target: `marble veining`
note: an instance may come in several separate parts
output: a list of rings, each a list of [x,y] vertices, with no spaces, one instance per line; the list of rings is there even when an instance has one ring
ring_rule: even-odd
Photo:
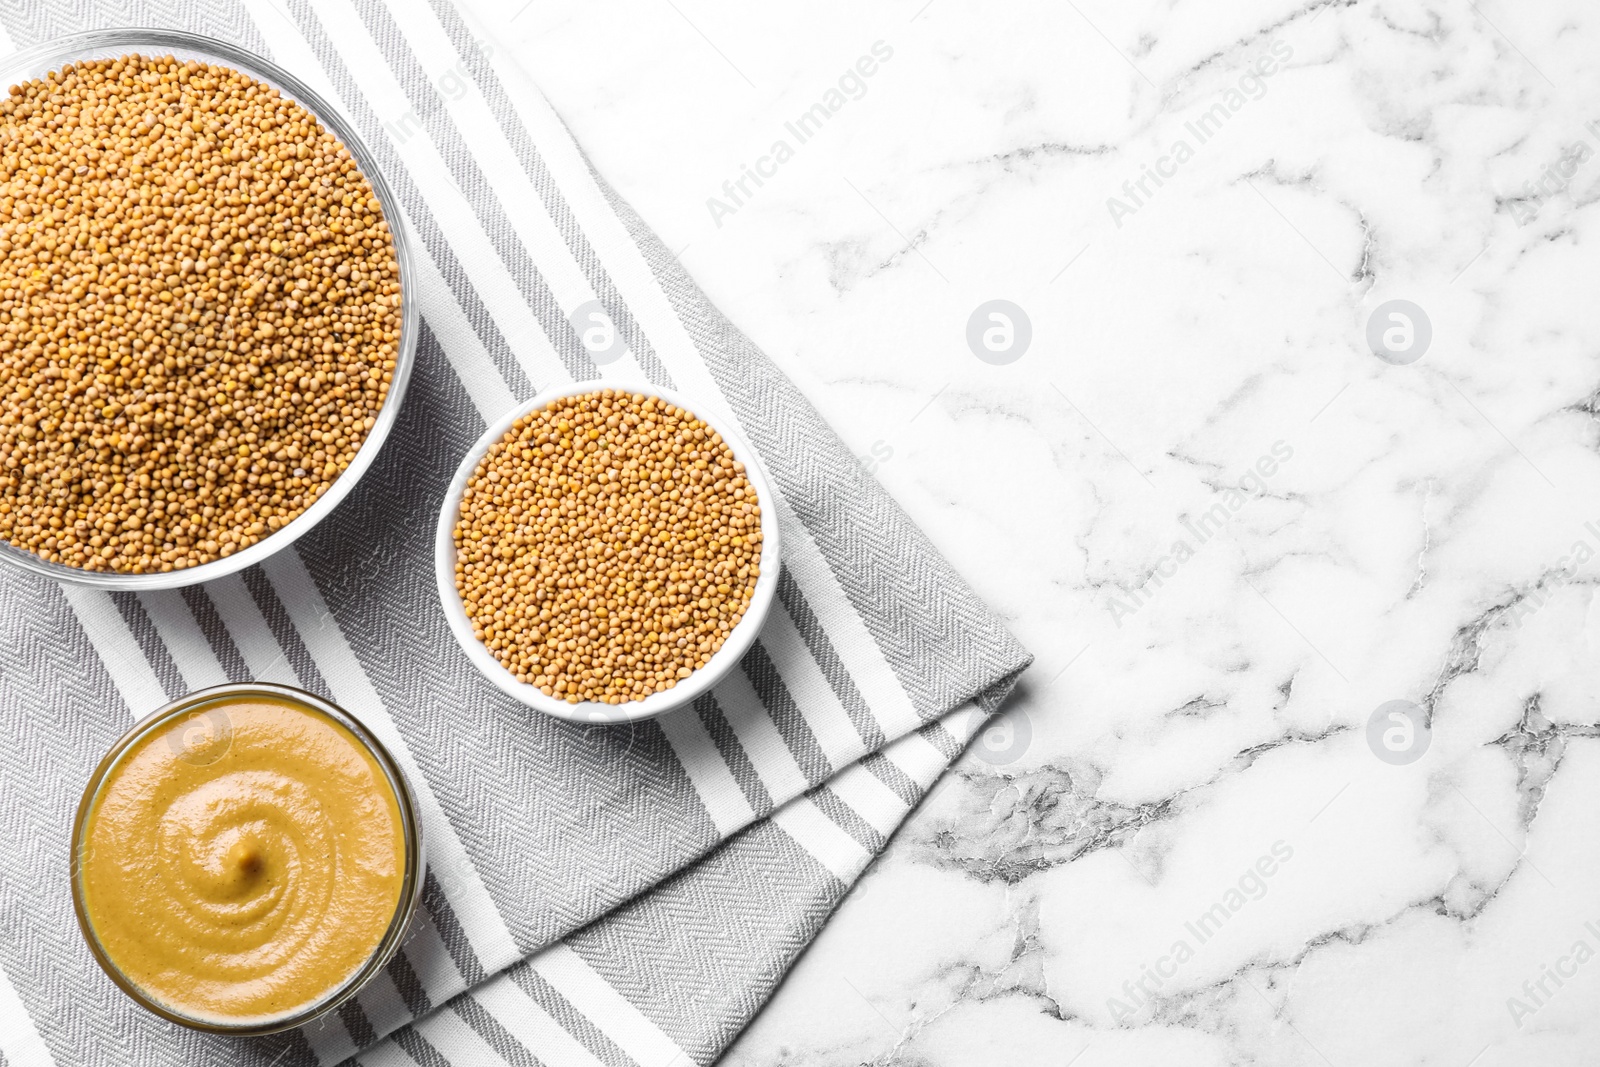
[[[992,5],[948,0],[756,6],[707,0],[475,5],[482,26],[529,69],[610,181],[642,212],[717,303],[787,370],[861,458],[1039,658],[1011,705],[910,820],[726,1059],[735,1065],[972,1064],[1560,1065],[1600,1060],[1600,618],[1600,306],[1592,232],[1600,187],[1600,6],[1350,0]],[[800,140],[786,126],[821,101],[829,114]],[[863,56],[885,54],[869,77],[845,78]]]

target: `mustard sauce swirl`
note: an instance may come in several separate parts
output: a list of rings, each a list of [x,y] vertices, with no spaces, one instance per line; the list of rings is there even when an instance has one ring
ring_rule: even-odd
[[[293,1014],[339,989],[376,952],[398,911],[406,867],[405,832],[395,792],[377,759],[346,727],[314,708],[258,695],[209,703],[137,740],[109,770],[87,816],[78,860],[85,917],[109,962],[152,1000],[185,1017],[231,1023]]]

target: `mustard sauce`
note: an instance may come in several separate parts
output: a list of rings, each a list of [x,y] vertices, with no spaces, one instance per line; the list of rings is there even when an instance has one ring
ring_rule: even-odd
[[[150,999],[185,1017],[229,1023],[283,1016],[304,1009],[339,989],[377,951],[398,911],[406,869],[405,832],[396,793],[377,758],[348,728],[311,706],[260,695],[240,695],[205,704],[138,739],[107,772],[86,818],[78,859],[84,915],[109,962]]]

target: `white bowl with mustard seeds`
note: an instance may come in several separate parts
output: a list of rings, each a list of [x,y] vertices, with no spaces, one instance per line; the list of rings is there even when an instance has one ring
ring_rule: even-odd
[[[755,640],[775,595],[779,569],[779,531],[774,497],[755,452],[729,420],[670,390],[643,383],[586,382],[548,389],[492,424],[465,455],[446,493],[436,533],[435,560],[439,597],[452,633],[473,665],[507,695],[536,710],[578,723],[622,723],[650,718],[692,702],[734,669]]]

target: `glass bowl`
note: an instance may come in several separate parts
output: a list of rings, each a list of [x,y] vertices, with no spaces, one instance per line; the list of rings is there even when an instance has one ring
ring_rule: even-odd
[[[72,828],[69,865],[72,899],[79,928],[96,962],[123,991],[144,1008],[165,1019],[205,1032],[245,1036],[272,1033],[306,1024],[349,1001],[387,966],[405,941],[424,886],[425,859],[420,806],[400,766],[385,746],[358,720],[334,704],[300,689],[267,683],[244,683],[218,686],[192,693],[163,707],[137,723],[117,741],[96,768],[85,788]],[[200,744],[225,747],[230,736],[225,717],[221,725],[209,717],[206,709],[251,696],[299,705],[327,717],[346,729],[373,756],[393,791],[400,811],[405,851],[404,873],[396,913],[374,951],[354,973],[321,999],[278,1016],[252,1017],[233,1023],[223,1019],[189,1017],[143,992],[104,951],[86,912],[80,862],[91,811],[111,771],[137,742],[177,719],[192,718],[204,733]]]
[[[583,724],[616,724],[649,719],[685,705],[711,689],[736,666],[759,635],[776,592],[780,567],[780,533],[776,498],[755,451],[729,420],[691,398],[644,382],[598,380],[549,388],[510,412],[488,428],[463,459],[445,495],[436,531],[435,565],[438,594],[452,634],[472,664],[500,690],[521,703],[552,716]],[[721,436],[736,459],[745,465],[745,477],[756,492],[761,511],[762,550],[759,559],[760,572],[749,607],[708,662],[673,687],[615,705],[591,701],[570,702],[547,695],[533,685],[516,678],[475,635],[455,583],[456,551],[454,533],[466,484],[487,451],[509,431],[516,420],[554,400],[609,389],[657,398],[693,413]]]
[[[197,584],[244,569],[291,545],[330,513],[370,467],[398,417],[414,361],[419,329],[412,258],[399,203],[367,147],[344,116],[298,79],[272,63],[231,44],[187,32],[161,29],[128,28],[95,30],[54,39],[0,59],[0,87],[20,84],[76,61],[117,57],[133,53],[191,59],[231,67],[262,81],[307,109],[343,144],[377,196],[391,234],[400,275],[402,325],[392,383],[373,425],[351,463],[316,501],[287,524],[249,547],[204,564],[152,574],[126,574],[85,569],[51,562],[0,538],[0,562],[55,580],[107,590],[160,590]]]

